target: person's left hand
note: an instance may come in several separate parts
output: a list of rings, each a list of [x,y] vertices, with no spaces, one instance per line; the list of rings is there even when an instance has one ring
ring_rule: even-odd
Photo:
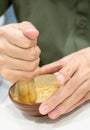
[[[39,109],[40,113],[44,115],[48,114],[48,117],[52,119],[55,119],[62,115],[67,113],[73,110],[77,107],[79,106],[88,100],[90,100],[90,47],[88,47],[65,57],[57,61],[50,64],[46,65],[42,67],[41,68],[41,74],[49,73],[53,73],[58,71],[57,79],[62,85],[54,94],[43,103],[40,105]]]

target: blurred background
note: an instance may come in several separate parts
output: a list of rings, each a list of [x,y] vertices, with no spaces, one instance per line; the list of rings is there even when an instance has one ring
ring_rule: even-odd
[[[11,23],[16,23],[17,21],[15,17],[14,10],[13,11],[13,6],[11,5],[7,11],[5,12],[6,13],[1,16],[0,17],[0,26]]]

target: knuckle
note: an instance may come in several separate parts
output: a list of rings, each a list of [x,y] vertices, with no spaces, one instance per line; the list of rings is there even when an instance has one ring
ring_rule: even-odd
[[[69,80],[73,73],[72,72],[71,66],[70,68],[68,67],[66,67],[60,71],[60,74],[64,76],[66,81]]]
[[[37,58],[35,57],[37,56],[33,55],[32,54],[31,61],[33,61]]]
[[[28,80],[32,79],[38,75],[39,75],[40,71],[40,70],[38,66],[35,70],[25,74],[24,77],[24,79],[30,79]]]
[[[65,75],[65,68],[61,69],[60,72],[59,70],[60,74]]]
[[[35,70],[39,65],[40,58],[38,58],[33,64]]]
[[[29,42],[25,41],[27,42],[25,42],[26,44],[23,43],[24,48],[29,48],[30,46]]]
[[[37,49],[37,54],[40,55],[41,53],[41,51],[39,47],[37,46],[36,45]]]
[[[32,73],[33,74],[29,73],[26,75],[25,74],[25,79],[33,79],[34,78],[34,74]]]
[[[32,48],[31,53],[30,51],[31,57],[30,56],[31,60],[35,60],[35,59],[39,58],[40,52],[40,50],[37,46],[36,48]]]
[[[35,50],[33,49],[32,53],[31,51],[32,60],[36,59],[36,57],[37,55]]]
[[[90,100],[90,91],[86,94],[85,98],[86,100]]]
[[[35,60],[37,61],[35,61],[31,63],[31,62],[26,65],[26,70],[29,71],[33,71],[38,67],[39,61]]]
[[[4,52],[6,47],[5,48],[4,44],[0,43],[0,52]]]
[[[0,66],[6,65],[7,60],[4,56],[0,56]]]
[[[36,61],[32,63],[32,71],[36,69],[38,66],[38,62]]]
[[[0,37],[7,35],[6,34],[6,30],[4,28],[0,28]]]
[[[4,69],[4,68],[0,70],[0,74],[5,78],[9,76],[8,75],[10,74],[10,72],[8,69]]]
[[[27,49],[31,47],[30,41],[24,37],[24,40],[22,42],[22,48]]]
[[[22,36],[22,40],[20,37],[16,40],[19,42],[18,44],[20,44],[20,45],[18,45],[25,49],[29,49],[31,47],[30,42],[30,40]],[[20,43],[20,39],[21,41],[21,45]],[[18,39],[19,39],[19,40],[18,41]]]

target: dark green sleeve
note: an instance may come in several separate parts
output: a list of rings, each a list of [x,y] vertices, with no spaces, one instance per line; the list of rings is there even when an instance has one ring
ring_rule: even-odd
[[[0,16],[7,10],[11,3],[10,0],[0,0]]]

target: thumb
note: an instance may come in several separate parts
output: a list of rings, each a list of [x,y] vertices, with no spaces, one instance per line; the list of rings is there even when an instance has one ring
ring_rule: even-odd
[[[33,25],[29,22],[23,22],[22,25],[21,29],[24,35],[32,40],[36,39],[38,37],[39,33],[39,31],[33,26],[35,25]]]

